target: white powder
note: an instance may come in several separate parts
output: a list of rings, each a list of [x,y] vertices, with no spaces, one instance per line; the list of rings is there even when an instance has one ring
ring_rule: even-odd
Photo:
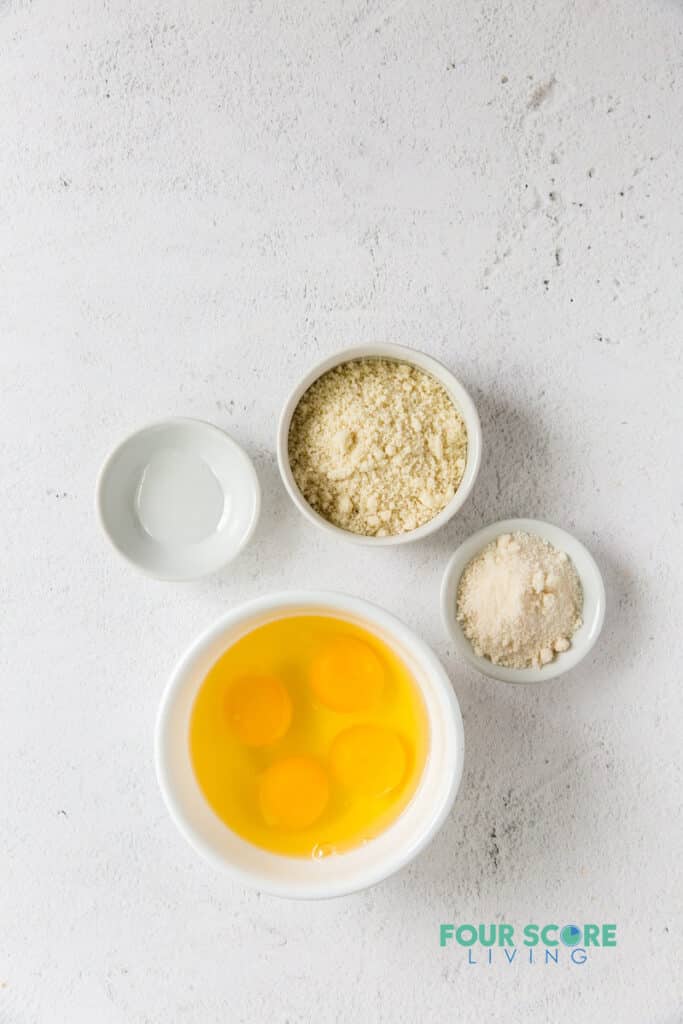
[[[552,661],[556,654],[568,650],[573,635],[580,626],[583,600],[580,580],[569,557],[538,536],[524,532],[502,535],[485,547],[466,567],[459,583],[457,599],[457,617],[476,654],[500,665],[514,668],[539,667]]]
[[[441,382],[413,365],[380,358],[369,358],[342,363],[318,379],[303,396],[294,413],[289,432],[289,458],[295,481],[308,503],[332,523],[344,529],[365,535],[384,536],[410,531],[429,521],[451,500],[463,476],[467,455],[467,434],[463,420]]]

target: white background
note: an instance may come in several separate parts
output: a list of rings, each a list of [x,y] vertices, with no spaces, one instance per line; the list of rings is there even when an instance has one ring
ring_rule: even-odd
[[[233,1],[229,0],[0,0],[0,456],[2,527],[0,533],[0,1021],[4,1024],[198,1024],[245,1022],[561,1021],[675,1024],[683,1019],[675,972],[680,949],[680,645],[680,372],[682,247],[683,9],[675,0],[476,0]],[[273,589],[313,585],[346,590],[380,603],[413,624],[447,664],[464,713],[467,747],[463,788],[447,826],[412,867],[368,893],[323,904],[291,904],[241,890],[194,857],[165,815],[152,770],[152,730],[159,695],[174,662],[197,633],[232,604]],[[420,347],[444,360],[470,389],[482,416],[486,457],[475,493],[457,519],[433,539],[411,548],[370,552],[345,547],[302,522],[279,483],[273,452],[276,416],[288,390],[311,364],[342,345],[381,339]],[[593,551],[606,577],[609,608],[602,642],[577,671],[544,689],[511,688],[482,679],[452,655],[438,617],[438,586],[449,551],[477,527],[510,514],[544,517],[575,532]],[[175,585],[145,580],[117,558],[99,533],[93,510],[94,481],[105,452],[128,430],[167,414],[197,415],[225,427],[254,457],[265,495],[262,522],[248,551],[223,573],[198,584]],[[439,923],[616,922],[619,947],[595,952],[586,964],[467,966],[462,951],[438,948]]]

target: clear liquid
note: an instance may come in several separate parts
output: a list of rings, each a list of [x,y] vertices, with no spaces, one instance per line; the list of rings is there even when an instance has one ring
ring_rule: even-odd
[[[141,477],[136,497],[136,510],[141,525],[151,537],[161,543],[176,545],[198,543],[215,531],[224,513],[225,497],[222,487],[210,468],[201,458],[176,449],[166,449],[158,453],[146,466]]]

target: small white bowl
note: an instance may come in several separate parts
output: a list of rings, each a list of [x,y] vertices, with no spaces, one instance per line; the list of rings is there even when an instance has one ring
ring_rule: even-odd
[[[155,746],[157,776],[165,803],[175,824],[194,849],[214,865],[227,871],[239,883],[281,897],[311,899],[341,896],[376,884],[406,865],[429,843],[449,814],[459,786],[463,770],[464,740],[460,709],[446,672],[430,648],[400,621],[382,609],[354,597],[334,593],[297,591],[260,597],[228,612],[194,642],[174,671],[162,697],[157,720]],[[260,849],[237,835],[219,819],[203,797],[192,768],[188,739],[190,718],[196,695],[207,673],[218,657],[242,635],[271,620],[299,613],[330,614],[370,629],[399,654],[411,671],[424,700],[430,731],[427,759],[417,790],[399,818],[378,837],[348,852],[320,859],[287,857]]]
[[[598,566],[584,545],[566,531],[543,521],[522,518],[501,521],[485,527],[468,538],[452,555],[445,570],[441,591],[441,606],[444,625],[458,652],[476,669],[485,675],[500,681],[515,683],[541,683],[557,677],[574,668],[588,653],[597,641],[604,622],[606,600],[604,583]],[[493,664],[490,660],[476,655],[456,616],[457,591],[462,574],[469,562],[489,543],[502,534],[520,531],[538,535],[569,556],[579,576],[583,591],[583,624],[572,637],[570,649],[556,656],[551,663],[540,668],[517,669]]]
[[[417,350],[393,344],[378,344],[344,349],[329,357],[309,371],[292,391],[286,401],[279,420],[276,445],[279,470],[286,489],[297,508],[311,522],[324,531],[356,544],[376,546],[390,546],[419,540],[441,528],[462,506],[473,488],[481,463],[482,441],[481,426],[475,405],[463,386],[446,367],[434,358]],[[428,373],[443,385],[464,420],[468,438],[468,447],[465,471],[458,488],[450,502],[428,522],[412,531],[385,537],[367,536],[343,529],[329,522],[309,505],[296,484],[289,461],[288,445],[290,425],[295,409],[308,388],[322,375],[342,363],[373,357],[380,357],[411,364]]]
[[[148,575],[165,580],[193,580],[218,570],[235,557],[251,538],[260,512],[260,488],[254,467],[243,449],[220,429],[201,420],[174,418],[146,426],[125,438],[108,456],[100,472],[96,492],[97,510],[102,527],[114,547],[126,560]]]

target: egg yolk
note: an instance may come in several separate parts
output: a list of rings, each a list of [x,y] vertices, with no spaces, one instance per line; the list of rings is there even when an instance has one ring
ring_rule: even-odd
[[[335,738],[330,751],[330,762],[334,776],[341,785],[366,796],[379,797],[396,788],[403,780],[407,765],[405,748],[399,737],[394,731],[370,724],[360,724],[344,730]]]
[[[249,676],[237,680],[229,690],[227,698],[227,712],[232,729],[241,741],[248,747],[262,747],[277,741],[287,733],[292,719],[292,703],[286,687],[277,676]]]
[[[190,716],[188,742],[194,775],[205,801],[225,827],[258,849],[289,857],[317,858],[357,849],[389,828],[413,799],[426,765],[430,741],[429,722],[420,689],[410,669],[389,643],[360,623],[331,615],[293,609],[246,632],[224,650],[210,668],[198,690]]]
[[[374,705],[382,694],[385,672],[382,662],[370,645],[350,635],[343,635],[329,642],[318,654],[311,667],[311,687],[317,699],[326,707],[336,712],[354,712],[366,710]]]
[[[314,758],[306,756],[294,756],[279,760],[271,764],[262,777],[259,790],[260,807],[264,821],[270,826],[279,826],[288,829],[304,829],[314,822],[323,814],[329,798],[329,784],[327,774],[319,762]]]

